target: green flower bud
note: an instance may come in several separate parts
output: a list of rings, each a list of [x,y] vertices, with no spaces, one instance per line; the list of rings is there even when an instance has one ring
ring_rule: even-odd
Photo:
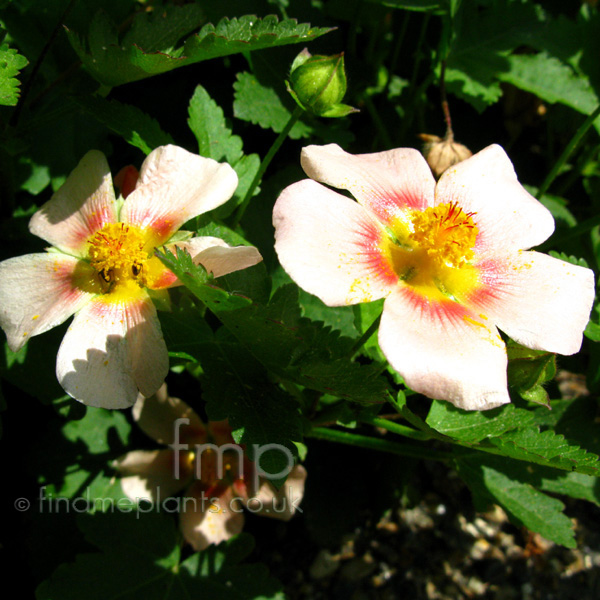
[[[341,103],[346,91],[347,82],[344,67],[343,53],[332,56],[311,55],[305,48],[295,59],[291,67],[290,80],[287,84],[288,90],[298,104],[305,110],[318,116],[327,117],[342,117],[358,110]]]

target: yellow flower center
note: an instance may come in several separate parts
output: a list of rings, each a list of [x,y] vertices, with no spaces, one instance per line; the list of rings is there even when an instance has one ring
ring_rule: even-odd
[[[149,254],[146,248],[146,237],[138,227],[121,223],[111,223],[106,225],[89,239],[89,255],[90,263],[99,275],[105,291],[112,291],[116,287],[123,285],[130,286],[133,282],[144,287],[144,267],[149,258]]]
[[[402,281],[424,295],[436,300],[446,296],[457,301],[477,285],[477,272],[470,262],[474,256],[473,250],[478,232],[473,213],[466,213],[455,203],[446,203],[420,211],[414,211],[408,214],[406,219],[396,223],[390,231],[393,241],[387,242],[387,252],[394,271]]]

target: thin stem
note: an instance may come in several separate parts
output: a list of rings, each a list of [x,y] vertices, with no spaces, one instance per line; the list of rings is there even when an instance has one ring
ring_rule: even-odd
[[[304,112],[304,109],[297,105],[288,122],[271,147],[264,158],[242,202],[238,208],[234,222],[234,227],[239,224],[256,189],[270,163],[295,124]]]
[[[441,103],[446,125],[446,134],[444,139],[451,142],[454,141],[454,136],[450,112],[447,97],[445,83],[446,60],[441,60],[440,87]]]
[[[388,128],[383,122],[375,106],[373,101],[370,97],[365,95],[363,98],[364,103],[366,107],[378,133],[382,140],[384,147],[389,149],[393,147],[392,140],[388,132]],[[372,141],[375,145],[376,140]]]
[[[339,430],[323,428],[314,428],[306,435],[309,437],[380,451],[407,457],[443,461],[454,459],[453,453],[441,452],[412,444],[394,442]]]
[[[370,338],[374,333],[378,327],[381,319],[381,313],[372,323],[359,339],[355,343],[352,347],[349,354],[352,358],[357,352]]]
[[[65,8],[53,30],[48,40],[44,46],[33,67],[30,76],[23,86],[20,100],[11,117],[10,122],[11,126],[16,126],[18,122],[26,100],[30,92],[32,84],[43,62],[56,38],[61,30],[61,25],[72,9],[77,0],[71,0]]]
[[[401,28],[399,33],[396,37],[396,42],[392,54],[387,80],[383,92],[383,96],[385,96],[388,90],[399,59],[400,53],[409,23],[409,19],[411,12],[405,12]]]
[[[376,417],[369,420],[368,423],[386,430],[393,433],[416,440],[425,441],[432,438],[426,433],[422,431],[418,431],[410,427],[394,422],[382,417]]]
[[[536,196],[537,199],[540,199],[548,189],[572,153],[576,148],[589,129],[591,128],[594,122],[600,115],[600,104],[594,111],[584,122],[579,128],[564,150],[548,175],[540,187]]]

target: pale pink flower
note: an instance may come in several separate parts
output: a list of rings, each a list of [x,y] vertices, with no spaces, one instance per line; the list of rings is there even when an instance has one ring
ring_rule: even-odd
[[[185,539],[196,550],[202,550],[212,543],[217,544],[228,539],[242,531],[245,519],[243,507],[257,514],[287,521],[292,517],[303,496],[306,472],[302,465],[294,465],[279,491],[266,479],[255,476],[255,464],[244,457],[242,448],[234,443],[227,421],[211,422],[205,425],[194,410],[179,398],[170,397],[164,384],[155,395],[149,398],[140,397],[132,409],[134,418],[144,433],[169,449],[131,451],[116,460],[113,465],[121,475],[121,486],[125,494],[133,501],[145,500],[162,505],[165,500],[182,491],[184,495],[178,504],[180,528]],[[188,419],[189,423],[178,424],[177,419]],[[213,444],[215,448],[202,448],[206,444]],[[175,500],[164,506],[175,507]]]
[[[526,347],[571,355],[579,350],[594,298],[593,271],[527,249],[544,242],[553,232],[554,222],[550,212],[521,186],[505,151],[495,144],[445,171],[437,185],[425,160],[415,149],[399,149],[367,155],[350,155],[336,145],[306,147],[302,153],[302,166],[312,180],[303,180],[284,189],[275,206],[276,249],[282,266],[298,285],[332,307],[385,299],[379,331],[379,345],[393,368],[401,374],[409,387],[432,398],[447,400],[464,409],[487,409],[508,403],[506,347],[496,327]],[[326,187],[316,181],[349,191],[357,202]]]
[[[144,161],[138,179],[129,177],[130,192],[124,202],[116,199],[107,160],[101,152],[91,151],[85,156],[60,189],[30,218],[29,231],[53,245],[47,252],[16,257],[0,263],[0,325],[6,333],[10,350],[17,351],[33,336],[41,334],[75,315],[59,349],[56,368],[58,380],[69,395],[89,405],[110,408],[123,408],[133,405],[139,392],[149,397],[160,387],[168,371],[168,355],[154,305],[147,290],[166,293],[165,288],[178,284],[176,277],[154,255],[155,249],[166,244],[173,250],[172,237],[185,222],[226,202],[236,190],[237,177],[231,166],[195,155],[175,145],[156,148]],[[222,240],[212,237],[197,237],[176,243],[214,275],[218,276],[259,263],[261,256],[253,247],[229,247]]]

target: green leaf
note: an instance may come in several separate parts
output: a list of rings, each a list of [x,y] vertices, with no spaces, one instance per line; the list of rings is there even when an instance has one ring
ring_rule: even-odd
[[[261,18],[251,15],[230,19],[224,18],[217,25],[207,24],[196,34],[188,37],[181,46],[180,41],[204,21],[203,11],[198,4],[187,4],[183,6],[167,5],[156,11],[144,11],[137,14],[128,33],[121,40],[116,28],[102,12],[97,13],[90,26],[89,33],[85,39],[73,31],[67,30],[69,40],[90,74],[104,85],[115,86],[138,80],[202,61],[237,53],[297,43],[305,43],[331,30],[324,28],[313,28],[308,24],[299,24],[293,19],[287,19],[281,22],[273,15]]]
[[[204,346],[200,360],[204,373],[202,380],[204,398],[207,402],[206,410],[210,420],[228,419],[236,443],[243,444],[250,459],[256,458],[254,445],[278,444],[286,447],[292,457],[297,456],[297,448],[294,442],[302,441],[302,428],[298,404],[268,379],[268,374],[264,368],[224,327],[215,334],[214,343]],[[273,474],[284,472],[289,465],[288,456],[282,451],[272,450],[261,456],[260,467],[266,472]],[[279,482],[284,483],[285,476]]]
[[[234,109],[234,115],[238,118],[256,124],[265,129],[271,129],[276,133],[281,133],[292,116],[292,110],[285,105],[274,88],[262,84],[256,76],[247,72],[237,74],[237,80],[234,85],[235,92]],[[311,127],[299,120],[294,124],[288,136],[294,139],[308,137],[312,131]]]
[[[45,486],[45,494],[47,498],[82,496],[89,505],[88,510],[110,508],[108,504],[103,504],[102,499],[119,499],[125,497],[110,465],[111,461],[126,452],[131,428],[125,415],[118,411],[111,411],[99,408],[87,407],[85,416],[79,420],[69,420],[63,426],[61,431],[57,431],[54,423],[43,441],[41,446],[54,448],[52,455],[42,460],[38,466],[40,475],[39,482]],[[70,403],[76,402],[71,399]]]
[[[487,411],[465,411],[455,407],[448,402],[434,401],[432,405],[426,420],[427,424],[437,431],[454,439],[470,443],[475,443],[490,437],[497,437],[509,431],[531,425],[534,421],[534,414],[530,411],[518,408],[511,404]]]
[[[550,430],[540,432],[536,426],[506,433],[501,437],[490,439],[491,444],[505,456],[569,471],[575,471],[583,474],[600,476],[600,465],[598,456],[572,443],[562,435],[557,434]]]
[[[163,131],[155,120],[134,106],[121,103],[115,100],[105,100],[96,96],[86,96],[77,99],[78,104],[87,112],[130,144],[142,150],[145,154],[149,154],[152,150],[160,146],[174,143],[172,137]]]
[[[505,0],[490,5],[480,10],[474,10],[467,3],[463,3],[460,13],[462,17],[447,58],[446,81],[448,90],[472,104],[477,110],[481,111],[498,100],[502,93],[497,76],[510,70],[509,54],[516,48],[526,43],[541,28],[541,18],[534,4],[517,1]]]
[[[530,401],[549,406],[549,396],[542,386],[556,375],[556,364],[555,355],[549,352],[534,350],[524,347],[511,340],[507,345],[507,352],[509,361],[507,370],[509,385],[523,398]]]
[[[20,71],[28,64],[28,60],[14,49],[9,48],[7,44],[0,45],[0,105],[13,106],[17,104],[19,97],[19,82],[16,78]]]
[[[583,258],[579,258],[575,256],[571,255],[567,255],[566,253],[562,252],[558,252],[551,250],[547,253],[551,256],[558,259],[571,264],[584,267],[589,268],[587,261]]]
[[[219,161],[225,161],[233,166],[243,157],[243,143],[241,138],[232,134],[231,129],[227,126],[223,111],[202,86],[198,85],[195,90],[190,102],[188,110],[189,115],[188,124],[197,139],[200,155]]]
[[[545,52],[534,54],[513,55],[508,58],[509,66],[508,70],[499,71],[496,75],[499,80],[513,85],[521,89],[534,94],[546,102],[553,104],[557,102],[568,106],[585,115],[589,115],[598,106],[600,99],[587,78],[577,74],[571,67]],[[595,123],[596,129],[600,130],[600,118]]]
[[[242,201],[260,165],[260,158],[256,153],[248,156],[243,155],[243,143],[240,137],[232,134],[231,130],[228,126],[222,110],[202,86],[197,86],[188,108],[189,118],[187,123],[197,139],[199,148],[199,154],[220,161],[226,161],[233,167],[238,176],[238,186],[232,198],[224,205],[217,208],[210,213],[210,219],[223,219],[229,216]]]
[[[206,283],[208,279],[202,268],[194,266],[188,254],[180,252],[176,258],[168,251],[160,257],[167,267],[175,273],[185,286],[211,310],[249,352],[273,374],[311,389],[359,402],[384,402],[387,398],[387,383],[380,375],[380,365],[363,365],[348,360],[352,343],[352,339],[340,337],[339,333],[301,316],[296,285],[289,285],[278,289],[267,306],[251,301],[242,289],[229,292]]]
[[[503,508],[513,523],[524,526],[550,540],[570,548],[576,547],[572,521],[563,513],[564,503],[541,492],[528,482],[516,479],[514,475],[506,472],[506,461],[498,460],[492,457],[457,459],[457,469],[460,476],[470,488],[479,504],[497,503]]]
[[[100,552],[78,555],[74,563],[61,565],[49,579],[41,584],[36,591],[36,600],[49,600],[57,598],[64,600],[137,600],[142,597],[147,600],[188,600],[192,598],[208,597],[223,600],[253,600],[258,597],[275,600],[283,600],[278,582],[269,576],[267,568],[261,564],[239,565],[252,549],[252,540],[243,534],[217,546],[211,546],[203,552],[192,554],[187,560],[180,562],[179,536],[172,516],[153,510],[148,512],[132,513],[120,512],[79,516],[78,523],[88,541],[99,548]]]

